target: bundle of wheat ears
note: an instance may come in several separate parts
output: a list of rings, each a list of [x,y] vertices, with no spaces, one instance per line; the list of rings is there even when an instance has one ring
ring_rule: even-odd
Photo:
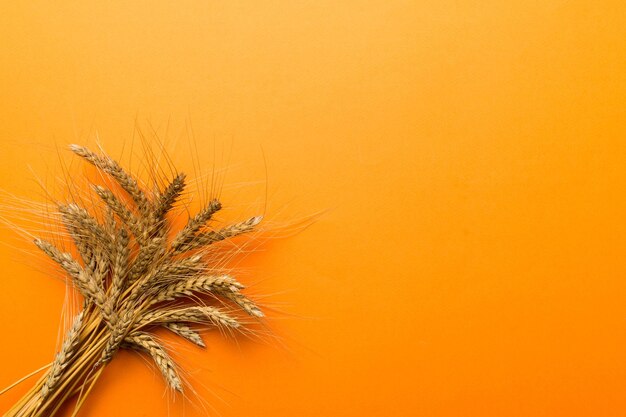
[[[262,311],[241,292],[244,286],[231,276],[219,273],[212,263],[211,244],[252,231],[261,220],[259,216],[216,230],[209,229],[208,224],[214,214],[221,209],[220,201],[212,200],[196,214],[177,232],[172,231],[172,221],[167,216],[186,187],[184,173],[179,173],[162,189],[148,192],[140,187],[139,182],[113,159],[101,153],[95,153],[82,146],[73,145],[69,148],[110,180],[111,187],[94,185],[93,190],[101,202],[96,208],[89,210],[74,203],[57,205],[64,230],[72,239],[76,256],[43,239],[35,239],[34,244],[61,268],[84,299],[83,309],[75,316],[51,365],[31,390],[7,412],[6,416],[54,416],[70,398],[75,398],[74,415],[78,412],[85,398],[104,369],[119,349],[131,349],[149,355],[171,389],[182,393],[184,384],[170,355],[154,334],[155,329],[164,328],[204,348],[204,342],[194,326],[198,324],[214,326],[228,331],[243,330],[242,321],[230,312],[236,309],[256,318],[264,317]],[[203,294],[222,301],[217,307],[203,301]]]

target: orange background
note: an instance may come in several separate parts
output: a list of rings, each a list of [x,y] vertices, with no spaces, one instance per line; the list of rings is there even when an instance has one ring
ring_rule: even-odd
[[[619,1],[498,1],[108,2],[5,2],[0,20],[0,187],[37,199],[32,171],[46,178],[61,169],[55,149],[71,142],[94,143],[95,133],[114,156],[131,139],[135,124],[153,124],[163,137],[184,139],[174,153],[184,168],[191,163],[186,148],[189,121],[200,158],[212,162],[215,148],[225,152],[218,162],[236,167],[225,176],[226,183],[262,181],[262,186],[243,187],[245,198],[265,199],[264,182],[268,182],[268,213],[278,224],[328,209],[311,227],[291,238],[275,241],[246,261],[244,279],[259,294],[268,294],[276,309],[268,318],[280,343],[233,342],[210,334],[206,353],[181,343],[181,354],[199,393],[221,416],[417,415],[428,416],[618,416],[626,415],[626,130],[626,3]],[[41,257],[20,252],[30,246],[3,228],[0,258],[3,272],[0,287],[0,386],[4,386],[53,359],[65,290],[62,284],[33,267]],[[160,376],[135,355],[123,354],[108,368],[83,415],[204,415],[190,403],[167,396]],[[0,411],[5,409],[31,384],[30,380],[0,399]]]

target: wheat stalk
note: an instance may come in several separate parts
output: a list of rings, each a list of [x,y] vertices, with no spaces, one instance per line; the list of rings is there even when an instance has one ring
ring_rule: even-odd
[[[34,244],[62,269],[85,300],[83,309],[75,318],[50,368],[33,388],[7,412],[6,416],[54,416],[64,402],[77,393],[89,392],[106,364],[112,360],[119,349],[130,349],[148,353],[163,376],[168,386],[178,392],[183,392],[184,386],[173,360],[163,345],[156,340],[151,332],[162,327],[201,347],[205,346],[201,336],[190,324],[208,325],[230,330],[242,329],[241,321],[231,312],[239,310],[257,318],[264,316],[261,310],[241,292],[245,287],[231,276],[219,272],[204,247],[252,231],[262,219],[258,216],[217,230],[207,230],[210,219],[222,207],[220,201],[212,200],[195,215],[189,218],[185,226],[169,240],[172,225],[169,215],[186,189],[186,175],[180,172],[162,189],[150,194],[145,192],[134,177],[107,155],[96,153],[82,146],[72,145],[70,149],[105,175],[113,179],[130,198],[119,198],[113,189],[98,185],[92,187],[102,205],[89,210],[74,203],[57,205],[60,220],[75,246],[78,258],[43,239],[35,239]],[[204,303],[200,297],[206,295],[219,299],[231,309],[218,308]],[[85,400],[81,397],[77,403],[77,411]]]

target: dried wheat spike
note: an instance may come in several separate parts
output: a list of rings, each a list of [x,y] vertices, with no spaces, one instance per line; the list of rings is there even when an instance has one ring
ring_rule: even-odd
[[[166,323],[162,325],[165,328],[182,337],[199,346],[203,348],[206,346],[202,338],[199,333],[184,323],[173,322],[171,323]]]
[[[148,199],[144,193],[140,188],[136,180],[128,173],[122,169],[116,161],[107,156],[102,156],[98,155],[87,148],[79,145],[70,145],[70,149],[76,154],[80,156],[103,172],[111,176],[130,196],[134,201],[140,212],[147,212],[148,206]]]
[[[110,332],[111,332],[101,356],[97,365],[106,364],[112,360],[114,354],[120,347],[126,336],[132,331],[132,327],[135,320],[135,315],[133,311],[127,310],[123,314],[115,316],[115,319],[109,322]]]
[[[180,253],[201,248],[226,239],[231,238],[251,231],[262,221],[262,216],[255,216],[245,221],[228,226],[216,231],[212,231],[198,234],[194,236],[193,240],[178,246],[174,251],[176,253]]]
[[[83,312],[80,312],[75,318],[72,325],[67,334],[60,350],[57,354],[48,374],[46,380],[42,386],[40,394],[42,401],[46,399],[51,391],[55,389],[60,379],[63,372],[73,359],[78,345],[80,341],[79,335],[83,317]]]
[[[166,213],[171,210],[175,202],[180,196],[185,187],[185,180],[186,176],[184,173],[180,173],[171,182],[162,193],[160,193],[155,203],[154,214],[155,219],[162,220]]]
[[[194,238],[196,234],[211,218],[215,213],[221,209],[221,203],[217,200],[212,200],[209,204],[188,221],[185,227],[177,234],[172,243],[172,248],[175,252],[183,245],[189,244]]]
[[[217,308],[208,306],[195,306],[183,308],[165,308],[152,311],[144,315],[138,322],[136,327],[142,327],[150,325],[177,322],[208,323],[212,323],[216,325],[235,329],[240,327],[240,323],[234,318]]]
[[[98,185],[93,187],[96,193],[113,213],[115,213],[122,222],[135,237],[136,237],[142,234],[139,223],[134,213],[128,208],[117,198],[113,192],[101,186]]]
[[[246,311],[249,315],[254,316],[260,318],[264,317],[263,312],[249,299],[244,295],[237,291],[225,291],[222,289],[218,290],[221,295],[237,304]]]
[[[195,255],[180,259],[171,259],[167,260],[158,266],[159,275],[165,279],[180,279],[191,278],[199,274],[203,274],[208,267],[201,255]]]
[[[127,343],[133,348],[146,351],[151,355],[157,366],[168,383],[170,387],[179,392],[183,391],[182,383],[177,373],[175,365],[163,347],[152,338],[149,334],[142,332],[135,332],[125,338],[125,343]]]
[[[151,265],[161,260],[165,251],[164,245],[165,241],[165,237],[156,237],[151,239],[146,245],[141,246],[138,254],[134,261],[129,274],[129,284],[140,278],[148,269]]]
[[[244,287],[233,278],[227,275],[219,275],[217,276],[199,276],[173,283],[161,288],[152,298],[151,304],[155,304],[161,302],[174,300],[180,297],[186,296],[190,297],[197,293],[202,292],[207,293],[216,291],[223,292],[232,292]]]
[[[66,228],[78,234],[79,238],[83,241],[82,244],[100,244],[109,249],[111,242],[110,236],[106,232],[101,224],[93,217],[89,214],[87,210],[73,203],[66,205],[59,205],[59,210],[62,216]]]
[[[109,293],[109,298],[116,302],[124,286],[124,281],[126,277],[128,266],[130,250],[129,245],[129,236],[125,229],[121,228],[119,231],[115,239],[115,255],[111,272],[112,278]]]
[[[102,289],[99,284],[95,279],[93,275],[89,275],[81,266],[77,261],[72,258],[71,254],[63,252],[50,243],[41,239],[35,239],[34,243],[54,261],[60,265],[68,274],[72,279],[74,283],[86,300],[94,302],[98,307],[102,308],[105,300],[105,296]]]

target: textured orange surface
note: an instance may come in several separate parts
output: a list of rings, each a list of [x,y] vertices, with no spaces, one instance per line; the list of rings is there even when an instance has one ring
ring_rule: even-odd
[[[37,200],[39,191],[27,166],[46,179],[61,171],[55,148],[73,142],[94,143],[95,135],[114,155],[131,142],[135,123],[154,125],[159,134],[180,142],[174,153],[183,166],[192,166],[185,147],[192,135],[199,157],[211,165],[215,148],[219,166],[230,166],[225,183],[244,182],[250,187],[225,187],[224,196],[264,203],[266,178],[268,213],[277,221],[290,221],[321,210],[329,210],[302,234],[272,243],[243,263],[243,280],[275,307],[269,318],[276,340],[261,344],[210,337],[206,353],[182,343],[178,345],[191,380],[213,416],[622,416],[626,414],[626,63],[626,3],[619,1],[315,1],[299,2],[6,2],[0,17],[0,187]],[[0,386],[4,386],[53,359],[65,291],[62,283],[49,277],[40,257],[8,230],[2,229],[0,252]],[[197,397],[189,402],[167,395],[160,376],[135,355],[124,354],[114,361],[88,401],[83,415],[156,416],[205,415]],[[32,381],[0,397],[0,412],[6,409]],[[184,126],[193,123],[193,136]]]

